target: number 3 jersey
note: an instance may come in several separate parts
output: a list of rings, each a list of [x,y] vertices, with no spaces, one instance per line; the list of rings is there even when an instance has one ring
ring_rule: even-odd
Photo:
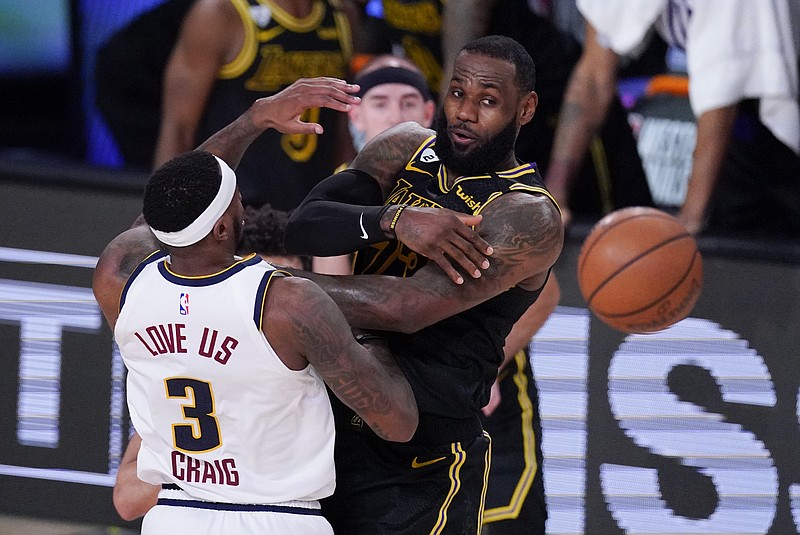
[[[315,500],[331,495],[335,485],[333,457],[334,432],[332,414],[325,385],[310,365],[298,372],[285,367],[263,334],[264,304],[270,281],[283,274],[254,254],[246,257],[219,273],[200,277],[182,277],[170,271],[168,256],[159,251],[143,262],[131,276],[122,294],[115,336],[127,368],[127,398],[132,421],[143,442],[138,458],[138,477],[152,484],[174,483],[196,499],[231,503],[270,504],[299,500]]]

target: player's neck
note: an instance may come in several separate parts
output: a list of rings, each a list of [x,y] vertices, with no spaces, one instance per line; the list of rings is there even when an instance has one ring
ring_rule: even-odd
[[[217,248],[213,250],[206,248],[198,247],[198,249],[191,251],[180,251],[170,250],[169,266],[171,271],[179,275],[190,277],[197,276],[205,276],[215,274],[228,268],[236,262],[234,255],[230,252],[221,248]]]

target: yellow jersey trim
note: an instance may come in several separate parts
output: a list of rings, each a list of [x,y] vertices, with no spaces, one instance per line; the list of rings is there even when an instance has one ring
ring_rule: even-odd
[[[255,24],[249,16],[249,6],[245,0],[230,0],[233,5],[236,9],[242,21],[244,32],[244,38],[242,46],[236,57],[230,62],[222,66],[218,73],[218,79],[232,79],[242,75],[253,62],[257,54],[257,48]]]
[[[321,0],[315,1],[311,12],[308,16],[301,18],[295,17],[271,0],[258,0],[263,5],[269,7],[272,12],[274,19],[288,30],[297,33],[306,33],[314,30],[320,25],[324,18],[325,12],[325,6]]]
[[[164,268],[172,275],[177,278],[187,280],[201,280],[215,277],[225,273],[232,269],[236,266],[251,259],[256,256],[256,253],[251,253],[238,260],[229,266],[215,273],[206,275],[194,276],[188,276],[179,274],[173,271],[170,265],[165,258],[164,263]]]
[[[508,505],[487,509],[484,513],[483,524],[517,518],[528,495],[539,468],[535,450],[535,433],[533,427],[533,419],[534,415],[533,404],[528,394],[528,379],[523,370],[526,364],[520,361],[528,358],[523,349],[514,356],[517,363],[517,370],[514,375],[513,379],[518,389],[517,400],[521,409],[521,427],[523,443],[523,457],[525,461],[525,466],[510,499]]]
[[[447,525],[448,513],[448,509],[461,487],[460,474],[461,468],[466,461],[467,455],[460,442],[451,444],[451,452],[454,457],[453,462],[449,469],[449,476],[451,484],[450,489],[446,497],[439,510],[437,521],[428,535],[438,535],[442,533]]]
[[[418,172],[429,176],[433,176],[430,172],[420,169],[414,166],[414,163],[418,156],[424,149],[428,148],[431,142],[435,137],[435,135],[431,135],[421,143],[414,153],[405,167],[406,170]]]

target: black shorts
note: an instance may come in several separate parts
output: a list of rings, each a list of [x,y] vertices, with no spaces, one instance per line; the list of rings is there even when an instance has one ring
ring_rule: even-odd
[[[492,438],[492,461],[485,507],[483,535],[544,535],[547,515],[542,474],[541,427],[538,406],[538,394],[532,374],[528,354],[521,350],[501,373],[501,402],[491,417],[482,417],[483,426]]]
[[[490,438],[481,432],[469,439],[437,446],[414,443],[394,443],[381,440],[353,413],[332,398],[337,419],[336,458],[337,480],[334,495],[322,501],[323,514],[333,526],[335,533],[343,535],[415,535],[428,534],[461,535],[479,533],[490,454]]]

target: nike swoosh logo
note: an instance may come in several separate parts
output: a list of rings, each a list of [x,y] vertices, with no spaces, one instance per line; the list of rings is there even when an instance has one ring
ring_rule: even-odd
[[[369,239],[368,233],[366,231],[363,224],[363,211],[360,216],[360,218],[359,222],[362,233],[361,238],[365,240]]]
[[[411,463],[411,468],[419,468],[433,464],[442,461],[447,457],[441,457],[434,459],[426,461],[419,462],[415,456]]]

